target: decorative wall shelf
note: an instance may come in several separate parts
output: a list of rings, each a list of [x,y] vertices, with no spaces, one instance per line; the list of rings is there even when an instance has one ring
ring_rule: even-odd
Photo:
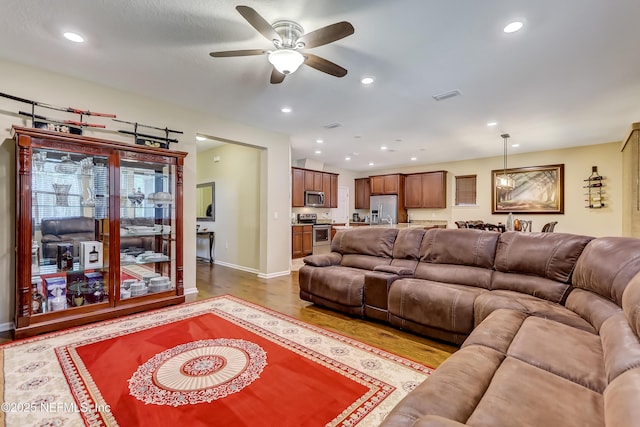
[[[586,197],[587,195],[586,204],[585,208],[596,209],[605,207],[604,198],[604,193],[603,189],[604,185],[604,180],[605,178],[598,174],[597,166],[593,166],[591,175],[585,180],[586,186],[583,187],[587,189]]]

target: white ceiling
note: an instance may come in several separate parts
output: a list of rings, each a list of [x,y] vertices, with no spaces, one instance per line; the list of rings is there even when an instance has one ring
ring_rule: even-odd
[[[407,165],[413,155],[420,164],[502,155],[502,132],[511,133],[511,143],[521,144],[508,152],[526,152],[622,140],[631,122],[640,121],[640,62],[638,29],[640,1],[636,0],[330,0],[185,0],[177,1],[155,0],[3,0],[1,5],[0,58],[24,63],[199,109],[258,127],[290,134],[294,160],[309,157],[334,167],[359,171]],[[287,18],[298,22],[308,32],[345,19],[355,26],[355,34],[331,44],[308,50],[349,70],[347,77],[335,78],[304,65],[279,85],[268,84],[271,68],[265,56],[210,58],[209,51],[272,48],[271,44],[243,19],[234,7],[239,4],[251,6],[269,22]],[[63,39],[60,33],[72,30],[85,36],[87,42],[78,46]],[[526,23],[521,32],[504,34],[503,26],[515,19]],[[431,96],[457,88],[463,96],[437,102]],[[366,87],[360,84],[362,76],[375,76],[375,84]],[[288,115],[279,111],[284,105],[294,109]],[[343,124],[334,130],[323,127],[331,123]],[[485,125],[490,120],[500,123],[492,129]]]

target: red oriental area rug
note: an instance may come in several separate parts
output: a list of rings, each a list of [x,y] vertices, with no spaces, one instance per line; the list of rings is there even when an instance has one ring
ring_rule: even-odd
[[[0,348],[4,372],[2,401],[22,403],[4,412],[6,425],[169,426],[377,426],[398,401],[429,375],[429,368],[356,341],[233,297],[225,296],[10,343]]]

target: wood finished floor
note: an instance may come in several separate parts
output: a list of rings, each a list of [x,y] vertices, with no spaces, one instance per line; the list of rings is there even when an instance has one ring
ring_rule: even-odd
[[[383,323],[355,318],[315,306],[299,298],[298,273],[293,271],[290,275],[266,280],[258,278],[256,274],[241,271],[218,265],[211,265],[206,262],[197,261],[197,286],[199,293],[195,299],[199,300],[227,294],[261,305],[311,324],[325,328],[432,367],[436,368],[458,348],[453,346],[414,335],[394,328]]]
[[[355,318],[315,306],[299,298],[298,275],[296,270],[289,275],[267,280],[258,278],[255,273],[250,273],[218,265],[211,265],[207,262],[197,261],[197,281],[198,295],[188,300],[201,300],[220,295],[231,295],[255,303],[314,325],[328,329],[410,359],[431,367],[436,368],[458,348],[453,346],[401,331],[383,323]],[[11,332],[0,333],[0,343],[11,342]]]

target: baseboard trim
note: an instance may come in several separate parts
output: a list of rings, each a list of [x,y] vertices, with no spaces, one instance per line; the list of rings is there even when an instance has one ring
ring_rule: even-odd
[[[4,323],[1,323],[0,326],[0,332],[10,331],[14,329],[14,323],[12,322],[8,322]]]
[[[185,296],[192,295],[197,295],[198,293],[198,289],[195,287],[183,291],[183,293]]]
[[[291,271],[290,270],[286,270],[284,271],[266,274],[260,273],[258,275],[259,278],[265,279],[269,279],[284,276],[289,275]]]
[[[218,265],[220,265],[231,268],[247,272],[257,274],[260,272],[256,269],[229,263],[223,261],[215,260],[214,263]]]

